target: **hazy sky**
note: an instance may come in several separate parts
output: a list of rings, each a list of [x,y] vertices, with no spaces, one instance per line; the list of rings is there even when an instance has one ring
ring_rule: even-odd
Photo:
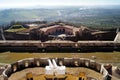
[[[36,6],[36,5],[39,6],[37,5],[45,6],[49,6],[64,5],[119,5],[120,4],[120,0],[0,0],[0,8],[18,8],[19,7],[24,8],[22,7]]]

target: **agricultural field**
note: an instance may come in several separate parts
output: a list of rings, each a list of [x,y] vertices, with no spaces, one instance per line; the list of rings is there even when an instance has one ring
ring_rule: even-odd
[[[57,7],[53,7],[45,8],[47,7],[35,9],[31,8],[33,9],[10,9],[0,10],[0,25],[4,24],[8,24],[12,21],[34,21],[36,20],[52,22],[61,20],[62,21],[72,23],[79,25],[87,26],[87,27],[104,28],[116,28],[120,27],[120,6],[100,6],[92,7],[88,6],[90,7],[80,6],[72,6],[64,7],[66,6],[61,7],[63,6],[59,6]]]

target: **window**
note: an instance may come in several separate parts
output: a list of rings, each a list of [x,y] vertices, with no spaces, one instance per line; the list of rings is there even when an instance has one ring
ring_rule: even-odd
[[[79,79],[80,80],[82,80],[81,76]]]
[[[62,32],[65,33],[65,29],[64,28]]]

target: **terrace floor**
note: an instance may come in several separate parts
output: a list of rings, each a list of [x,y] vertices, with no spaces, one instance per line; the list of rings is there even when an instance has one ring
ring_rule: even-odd
[[[44,76],[45,70],[44,68],[30,68],[28,69],[27,69],[17,72],[13,74],[12,75],[9,79],[10,80],[26,80],[26,73],[32,72],[33,76],[33,79],[36,80],[45,80],[45,74]],[[95,71],[85,68],[81,68],[83,67],[79,68],[67,68],[66,71],[67,74],[65,75],[68,76],[66,80],[78,80],[79,73],[81,72],[85,72],[86,76],[88,77],[92,77],[98,80],[102,80],[103,78],[103,76],[99,73]]]

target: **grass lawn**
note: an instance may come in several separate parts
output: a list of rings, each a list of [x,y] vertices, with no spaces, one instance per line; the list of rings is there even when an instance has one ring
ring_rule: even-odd
[[[15,32],[25,30],[27,28],[25,28],[21,25],[15,25],[11,26],[8,30],[5,31],[8,32]]]
[[[5,31],[7,32],[15,32],[25,30],[25,28],[21,28],[19,29],[11,29]]]
[[[12,63],[21,59],[28,58],[33,58],[31,57],[35,58],[33,57],[44,58],[50,58],[61,57],[59,58],[67,57],[72,58],[70,57],[83,58],[87,58],[92,59],[92,56],[96,56],[96,59],[93,60],[103,63],[111,63],[115,65],[120,66],[120,52],[100,52],[86,53],[30,53],[26,52],[22,53],[8,52],[3,52],[5,53],[0,53],[0,63]]]

